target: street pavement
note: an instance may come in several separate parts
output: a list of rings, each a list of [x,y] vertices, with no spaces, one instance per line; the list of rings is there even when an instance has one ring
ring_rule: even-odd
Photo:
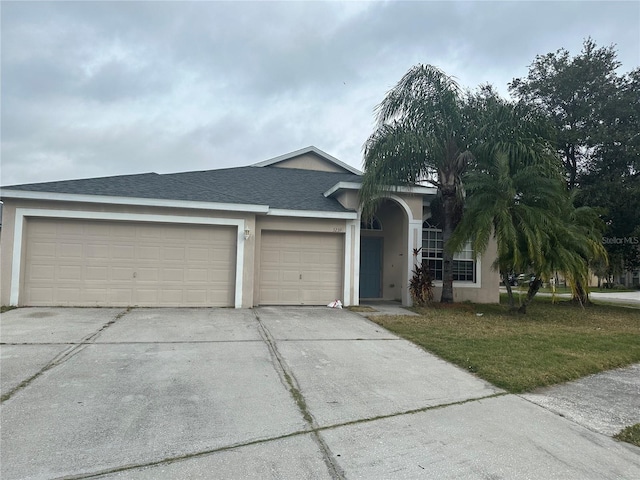
[[[601,303],[620,304],[625,306],[636,307],[640,308],[640,290],[635,291],[618,292],[616,291],[606,292],[591,292],[589,295],[591,300],[597,303]],[[556,297],[564,299],[568,299],[572,296],[566,292],[562,294],[555,294]],[[536,295],[548,297],[552,297],[552,293],[538,292]],[[507,293],[506,288],[501,286],[499,291],[502,293]],[[514,287],[514,295],[518,295],[517,291],[518,287]],[[526,295],[526,288],[523,292],[523,295]]]
[[[263,307],[255,309],[111,309],[23,308],[4,313],[0,322],[2,404],[0,408],[0,476],[3,480],[68,478],[149,479],[202,478],[361,479],[463,478],[556,479],[640,479],[640,448],[621,442],[550,405],[525,396],[511,395],[399,338],[352,311],[314,307]]]

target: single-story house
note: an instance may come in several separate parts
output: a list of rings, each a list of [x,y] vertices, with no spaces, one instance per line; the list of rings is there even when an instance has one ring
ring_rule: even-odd
[[[358,194],[362,173],[315,147],[309,147],[246,167],[167,174],[150,173],[8,186],[2,188],[1,199],[4,204],[0,264],[2,305],[35,306],[197,306],[248,307],[260,305],[325,305],[338,298],[345,305],[357,305],[363,299],[392,299],[411,305],[408,283],[415,263],[428,262],[441,286],[442,236],[438,226],[430,223],[429,203],[436,193],[433,188],[419,187],[390,191],[370,221],[360,221]],[[490,268],[496,253],[494,244],[477,259],[469,249],[456,256],[454,289],[457,301],[498,302],[499,276]]]

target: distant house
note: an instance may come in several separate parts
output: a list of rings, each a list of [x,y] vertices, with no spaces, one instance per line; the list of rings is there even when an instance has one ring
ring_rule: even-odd
[[[358,198],[362,173],[314,147],[308,147],[252,166],[170,174],[153,173],[30,184],[2,187],[1,199],[4,203],[0,264],[2,304],[33,306],[196,306],[249,307],[260,305],[325,305],[338,298],[346,305],[356,305],[363,299],[396,299],[407,305],[412,303],[407,286],[415,262],[426,261],[440,280],[442,269],[442,236],[436,225],[430,223],[429,203],[436,191],[431,188],[400,189],[388,194],[371,221],[361,223]],[[495,256],[494,244],[478,259],[469,251],[462,252],[455,261],[455,293],[457,301],[498,302],[498,275],[489,268]],[[417,258],[412,252],[423,246]]]

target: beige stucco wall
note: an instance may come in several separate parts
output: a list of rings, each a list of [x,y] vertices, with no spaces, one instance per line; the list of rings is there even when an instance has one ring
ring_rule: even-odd
[[[345,173],[347,171],[341,167],[318,156],[312,153],[308,153],[293,158],[281,161],[272,165],[273,167],[302,169],[320,171]]]
[[[348,209],[358,211],[360,206],[359,194],[357,190],[341,190],[335,194],[334,198],[344,207]]]

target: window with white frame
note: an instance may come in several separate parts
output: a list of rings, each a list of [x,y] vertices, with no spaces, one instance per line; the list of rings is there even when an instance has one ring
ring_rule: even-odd
[[[427,266],[434,280],[443,280],[443,237],[441,228],[438,225],[432,224],[430,219],[426,219],[423,224],[422,257],[423,264]],[[453,263],[453,280],[463,282],[476,282],[476,261],[470,243],[467,243],[461,252],[455,253]]]

